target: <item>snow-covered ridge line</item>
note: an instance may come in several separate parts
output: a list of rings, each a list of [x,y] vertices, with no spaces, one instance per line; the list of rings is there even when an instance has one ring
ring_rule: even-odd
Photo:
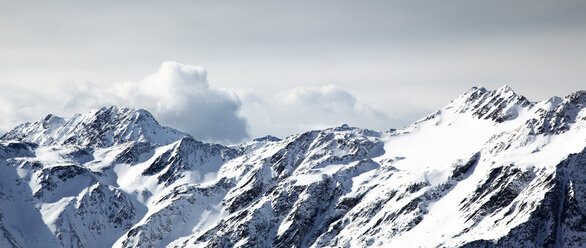
[[[586,91],[578,91],[565,97],[555,97],[539,102],[532,102],[505,86],[493,91],[475,87],[459,96],[437,112],[403,129],[386,132],[343,126],[300,133],[281,139],[269,136],[230,146],[205,143],[172,129],[160,126],[148,111],[109,107],[65,119],[50,115],[37,122],[20,125],[0,139],[0,247],[335,247],[578,247],[586,242],[586,232],[583,227],[586,201]]]
[[[101,147],[107,147],[117,145],[131,141],[156,143],[162,145],[169,144],[189,135],[168,127],[162,127],[148,111],[141,109],[119,108],[115,106],[111,106],[98,109],[85,114],[76,114],[70,118],[66,119],[50,114],[44,118],[33,123],[28,122],[18,126],[1,137],[2,140],[18,140],[35,143],[42,145],[75,145]]]

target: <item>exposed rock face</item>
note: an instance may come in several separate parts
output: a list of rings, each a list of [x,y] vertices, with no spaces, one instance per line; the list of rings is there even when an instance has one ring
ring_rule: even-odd
[[[583,91],[539,102],[531,102],[506,87],[492,91],[475,87],[457,98],[444,108],[404,129],[381,132],[347,126],[311,131],[280,139],[270,136],[231,146],[204,143],[170,128],[161,127],[147,111],[110,107],[65,119],[51,115],[38,122],[22,124],[2,137],[0,143],[0,247],[366,247],[581,247],[586,241],[586,95]]]
[[[481,87],[479,88],[475,87],[453,101],[447,108],[452,108],[460,113],[470,112],[475,117],[483,119],[489,119],[499,123],[516,118],[518,115],[519,108],[529,108],[534,105],[524,97],[515,93],[509,86],[504,86],[494,91],[489,91]]]

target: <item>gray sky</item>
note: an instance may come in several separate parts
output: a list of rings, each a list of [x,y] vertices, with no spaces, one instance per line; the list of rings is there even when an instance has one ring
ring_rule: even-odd
[[[0,132],[8,130],[17,123],[39,119],[50,112],[66,116],[100,106],[112,104],[148,109],[165,124],[185,130],[203,139],[221,142],[234,142],[243,138],[274,134],[281,137],[301,131],[346,123],[369,128],[384,129],[401,127],[445,105],[457,95],[475,85],[491,89],[507,84],[533,101],[556,95],[562,96],[586,87],[586,1],[255,1],[58,1],[2,1],[0,9],[0,89]],[[134,89],[138,93],[130,95],[116,90],[116,85]],[[158,83],[169,86],[163,93],[147,88]],[[174,94],[179,94],[184,101],[168,103]],[[175,66],[162,66],[163,61],[176,61]],[[230,125],[214,126],[213,122],[234,123]],[[206,125],[186,125],[198,121]]]

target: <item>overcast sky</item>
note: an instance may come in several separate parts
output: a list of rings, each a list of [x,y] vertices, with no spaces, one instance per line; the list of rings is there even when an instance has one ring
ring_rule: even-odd
[[[228,143],[269,134],[282,137],[305,130],[339,125],[343,123],[374,129],[400,128],[447,104],[453,98],[475,85],[493,89],[506,84],[535,102],[554,95],[563,96],[586,87],[586,1],[237,1],[0,1],[0,134],[18,123],[39,119],[50,112],[64,116],[109,104],[145,108],[152,112],[162,123],[191,133],[200,139]]]

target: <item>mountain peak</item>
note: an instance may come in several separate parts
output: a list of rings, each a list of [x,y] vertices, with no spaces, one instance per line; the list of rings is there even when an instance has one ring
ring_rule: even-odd
[[[512,88],[507,85],[504,85],[499,88],[495,90],[492,91],[492,94],[496,96],[505,97],[509,97],[518,96],[518,95]]]
[[[487,90],[483,87],[474,87],[468,91],[462,94],[455,99],[447,106],[443,109],[459,113],[470,113],[475,117],[481,119],[489,119],[499,123],[509,120],[516,119],[518,112],[521,108],[530,108],[533,104],[523,96],[516,94],[512,88],[507,85],[505,85],[495,90]]]
[[[571,102],[577,103],[586,104],[586,90],[579,90],[568,95],[566,98]]]
[[[267,141],[276,142],[281,141],[281,139],[277,137],[270,135],[266,135],[266,136],[253,139],[253,141],[261,142],[263,141]]]
[[[506,85],[504,85],[500,87],[495,91],[499,92],[512,92],[514,93],[513,89],[509,86],[505,84]]]
[[[43,145],[74,145],[100,147],[104,147],[121,144],[126,142],[133,141],[146,142],[158,144],[169,144],[184,137],[189,135],[170,128],[161,126],[149,112],[143,109],[121,108],[114,106],[110,106],[93,110],[85,114],[77,114],[68,119],[61,118],[50,114],[41,120],[33,123],[28,122],[20,125],[4,135],[0,139],[5,140],[17,140],[35,143]]]
[[[466,93],[478,91],[482,92],[486,92],[488,90],[485,87],[473,86],[471,89],[466,92]]]
[[[53,129],[58,127],[64,124],[65,123],[65,119],[61,117],[53,115],[54,114],[48,114],[42,121],[42,127],[45,129]]]

